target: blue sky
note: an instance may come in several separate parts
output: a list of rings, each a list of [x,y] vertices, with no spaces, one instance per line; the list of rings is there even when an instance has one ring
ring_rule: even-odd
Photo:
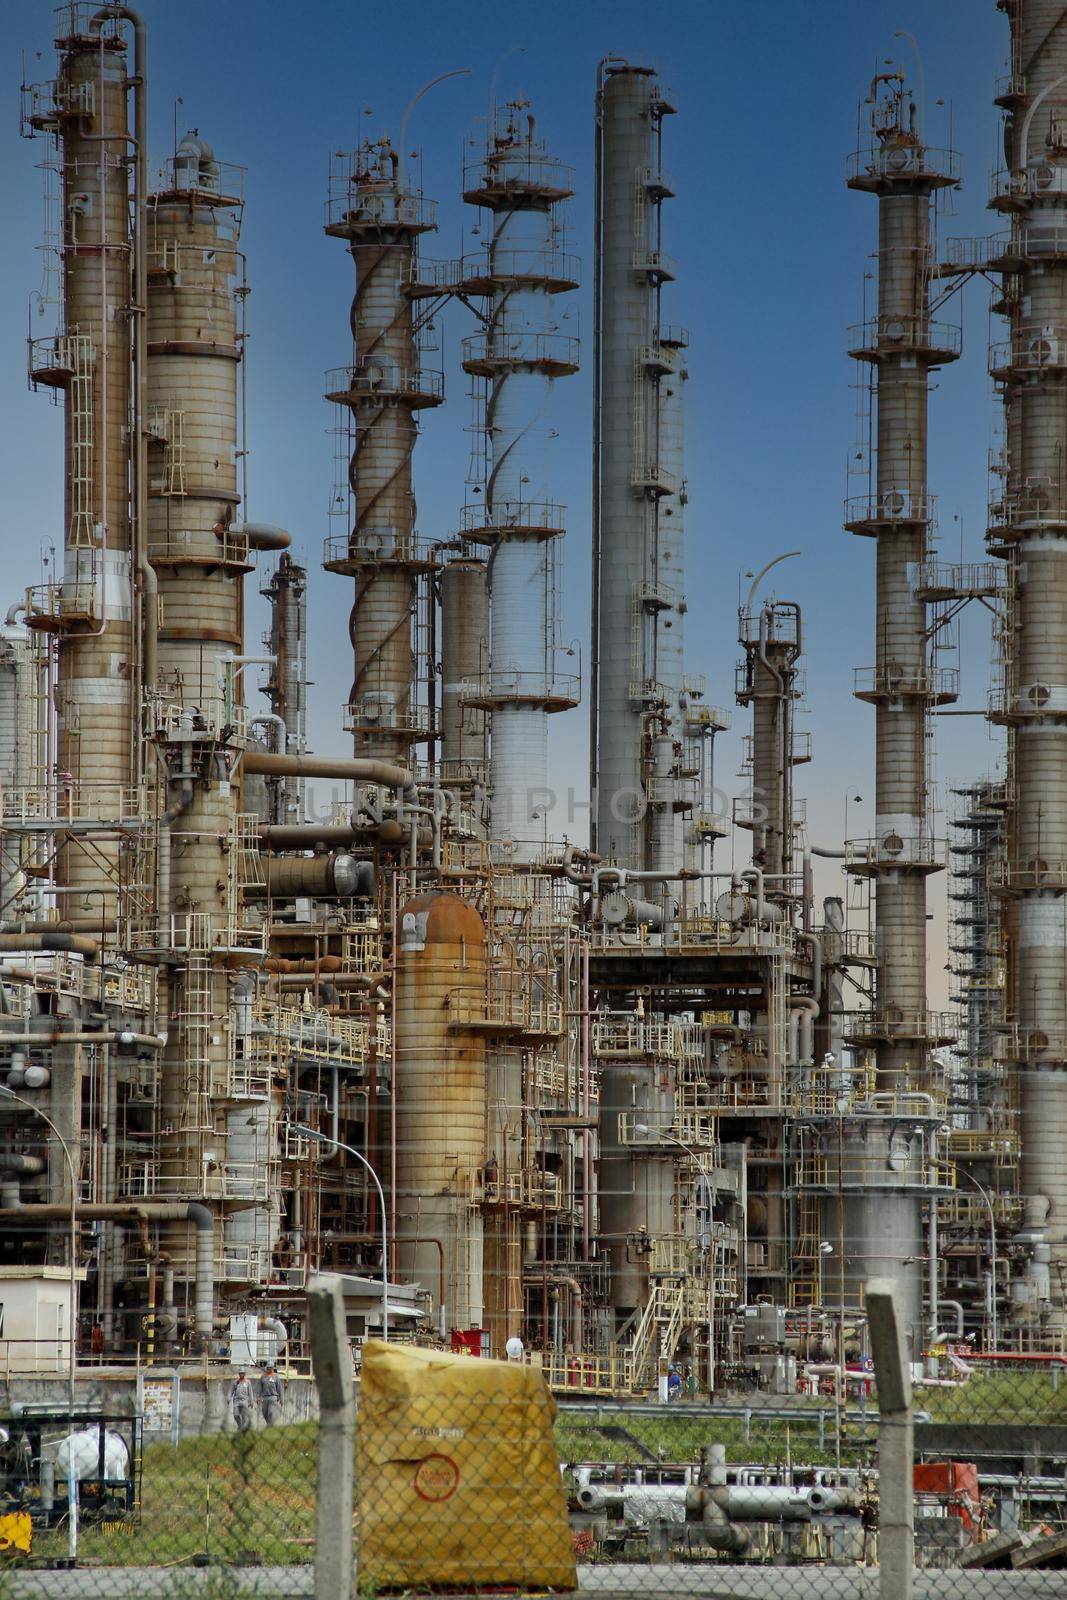
[[[282,6],[271,0],[141,0],[150,38],[152,156],[170,152],[177,95],[178,132],[196,125],[222,158],[248,168],[244,242],[251,285],[249,367],[250,516],[287,525],[312,572],[313,741],[319,750],[346,748],[338,713],[350,681],[347,581],[318,571],[332,475],[322,371],[348,361],[351,264],[341,243],[321,233],[328,154],[382,128],[396,135],[405,104],[429,77],[458,66],[472,73],[436,87],[412,114],[406,146],[421,153],[425,191],[439,201],[440,233],[425,244],[429,255],[455,256],[474,217],[458,195],[466,139],[481,141],[494,69],[499,99],[519,89],[530,97],[549,145],[577,171],[570,244],[583,258],[585,285],[577,298],[581,332],[591,350],[592,109],[597,60],[614,53],[656,64],[680,111],[669,123],[666,162],[678,180],[678,197],[666,206],[665,245],[681,261],[668,315],[690,327],[688,423],[689,670],[707,673],[711,701],[731,704],[739,574],[792,547],[805,553],[783,570],[778,592],[805,605],[814,763],[800,772],[814,839],[839,840],[846,787],[871,797],[873,712],[850,698],[851,670],[872,658],[873,544],[840,531],[857,373],[845,355],[845,327],[860,318],[875,233],[875,201],[844,189],[844,159],[857,142],[857,105],[886,57],[914,70],[913,46],[895,30],[913,32],[923,53],[928,141],[961,150],[965,189],[950,198],[945,234],[993,231],[985,203],[999,135],[992,83],[1006,70],[1007,24],[991,0],[766,0],[763,4],[545,0],[534,10],[478,0],[376,7],[334,0]],[[9,59],[3,87],[7,242],[0,270],[0,366],[6,591],[38,579],[41,550],[61,539],[60,414],[24,387],[28,301],[40,275],[42,145],[17,138],[18,59]],[[937,376],[931,411],[931,486],[940,496],[943,559],[980,556],[994,409],[985,372],[989,295],[979,283],[963,295],[965,359]],[[457,353],[468,315],[457,305],[439,320],[449,403],[427,418],[416,456],[420,532],[437,536],[456,528],[468,445],[469,406]],[[589,368],[557,385],[557,497],[568,506],[564,634],[585,640],[588,631],[590,375]],[[997,747],[977,717],[940,722],[938,772],[943,782],[991,769]],[[52,8],[41,0],[23,0],[6,33],[24,49],[29,80],[53,76]],[[584,785],[586,708],[554,720],[553,761],[557,783]],[[989,651],[986,613],[964,620],[961,706],[982,704]],[[738,789],[739,736],[721,742],[719,778]],[[866,801],[853,808],[851,832],[867,831],[872,812]]]

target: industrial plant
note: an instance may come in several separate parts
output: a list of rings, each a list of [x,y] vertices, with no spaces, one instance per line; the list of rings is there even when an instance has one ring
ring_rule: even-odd
[[[477,224],[460,259],[435,254],[436,210],[400,137],[375,130],[329,162],[321,251],[351,257],[351,295],[336,303],[336,365],[302,405],[334,441],[321,577],[297,562],[289,532],[246,513],[245,303],[258,266],[243,251],[244,176],[204,130],[178,135],[161,169],[148,151],[149,96],[170,96],[134,10],[73,0],[57,13],[54,78],[23,85],[22,126],[51,193],[47,318],[34,318],[27,403],[63,408],[63,520],[54,569],[26,592],[6,594],[0,652],[0,1258],[5,1371],[66,1381],[84,1368],[305,1358],[311,1274],[341,1275],[351,1330],[495,1357],[514,1339],[571,1395],[664,1396],[670,1362],[688,1366],[704,1396],[744,1383],[795,1393],[799,1365],[866,1356],[866,1280],[895,1279],[916,1365],[953,1340],[982,1351],[1063,1352],[1067,1309],[1067,13],[1043,0],[999,0],[1011,28],[1012,76],[995,87],[1006,139],[990,237],[949,237],[943,201],[962,181],[955,152],[927,144],[923,97],[896,64],[857,86],[863,139],[843,169],[856,220],[856,279],[876,251],[866,321],[841,333],[864,397],[842,525],[864,544],[876,631],[853,683],[876,732],[870,836],[809,840],[802,797],[805,619],[776,560],[741,585],[736,683],[706,684],[685,598],[687,502],[684,426],[694,268],[671,255],[672,217],[692,202],[670,175],[670,145],[694,137],[662,76],[647,63],[606,55],[590,88],[594,238],[576,237],[567,210],[590,152],[565,151],[525,97],[498,101],[453,182]],[[988,365],[1005,418],[982,563],[939,560],[926,446],[938,371],[961,355],[959,305],[986,283],[1003,324]],[[958,698],[957,618],[972,602],[993,615],[989,710],[1001,753],[958,784],[939,838],[931,788],[935,714]],[[344,585],[352,607],[332,744],[309,748],[308,601],[316,585]],[[442,407],[462,413],[471,443],[466,496],[447,528],[417,524],[420,437]],[[548,805],[550,726],[565,711],[590,718],[589,833],[571,838]],[[560,387],[591,371],[592,527],[559,502]],[[589,637],[564,635],[562,542],[592,565]],[[715,742],[733,720],[746,731],[745,798],[716,806]],[[932,879],[948,874],[949,949],[927,949]],[[950,963],[956,1007],[934,1010],[926,974]],[[245,625],[248,584],[270,605],[262,640]],[[836,862],[838,893],[817,898],[812,855]],[[580,344],[575,306],[584,274],[594,311]],[[440,318],[461,330],[455,361],[440,356]],[[715,858],[731,836],[738,868]]]

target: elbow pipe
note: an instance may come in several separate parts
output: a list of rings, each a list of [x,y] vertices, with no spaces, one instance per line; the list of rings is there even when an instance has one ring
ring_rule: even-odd
[[[278,526],[264,523],[236,524],[226,531],[230,535],[246,538],[249,549],[260,551],[286,551],[291,545],[291,536],[288,531]]]
[[[0,953],[17,951],[58,952],[79,954],[89,961],[98,960],[99,946],[96,940],[86,935],[60,931],[49,928],[32,928],[23,931],[0,933]]]
[[[964,1313],[962,1304],[958,1301],[941,1298],[940,1305],[941,1309],[950,1308],[955,1314],[956,1327],[953,1335],[946,1332],[935,1333],[935,1343],[939,1343],[950,1337],[954,1337],[958,1340],[962,1340],[964,1336]]]
[[[259,1320],[259,1328],[274,1334],[277,1341],[277,1353],[281,1354],[286,1348],[288,1343],[288,1331],[283,1323],[279,1318],[271,1316],[261,1316]]]
[[[27,602],[23,600],[14,602],[9,608],[6,614],[5,621],[7,626],[15,626],[19,615],[27,612]]]
[[[754,865],[739,874],[740,881],[754,886],[756,905],[756,918],[759,925],[764,922],[766,915],[766,907],[764,893],[764,875],[762,869]]]
[[[822,946],[820,940],[815,934],[807,932],[799,932],[797,941],[811,952],[812,976],[812,996],[816,1002],[816,1014],[818,1014],[822,982]]]
[[[40,1157],[15,1153],[6,1153],[0,1152],[0,1174],[14,1176],[34,1176],[42,1174],[46,1169],[46,1162]]]
[[[402,793],[406,804],[417,805],[418,797],[414,777],[407,768],[385,761],[368,758],[320,757],[248,750],[242,756],[243,769],[246,773],[267,776],[280,776],[330,778],[356,783],[373,784]]]

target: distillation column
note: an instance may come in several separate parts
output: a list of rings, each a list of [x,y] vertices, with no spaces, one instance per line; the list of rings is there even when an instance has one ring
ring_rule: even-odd
[[[301,755],[307,752],[307,571],[284,550],[276,568],[261,591],[270,604],[270,627],[266,639],[273,666],[266,690],[280,747],[286,754]],[[286,776],[275,779],[273,821],[282,824],[300,824],[305,816],[305,779],[295,776]]]
[[[352,156],[338,158],[331,175],[325,232],[348,241],[357,277],[351,316],[353,366],[329,372],[327,398],[351,414],[343,435],[351,440],[347,485],[338,486],[334,512],[346,520],[345,532],[327,538],[323,567],[356,580],[350,630],[354,656],[354,675],[344,721],[353,734],[355,755],[407,762],[412,744],[430,736],[429,717],[418,690],[428,677],[419,665],[420,576],[434,565],[427,546],[416,537],[412,468],[418,410],[438,405],[443,397],[442,375],[423,366],[412,296],[417,280],[417,242],[420,234],[435,227],[433,204],[404,184],[400,156],[385,139],[364,142]]]
[[[932,506],[927,486],[928,372],[958,355],[958,342],[930,319],[931,215],[933,193],[956,182],[950,155],[925,149],[901,73],[879,75],[870,90],[872,145],[850,160],[848,187],[877,196],[879,214],[877,315],[851,338],[850,354],[874,367],[876,390],[876,443],[874,492],[846,508],[846,528],[876,540],[876,665],[857,673],[856,696],[874,705],[876,717],[876,825],[873,839],[846,843],[847,870],[869,877],[874,885],[877,970],[874,1010],[851,1031],[852,1044],[874,1051],[879,1092],[888,1098],[930,1090],[932,1046],[939,1043],[926,996],[926,877],[940,867],[929,831],[930,705],[953,698],[951,683],[931,671],[927,607],[917,594],[916,576],[927,559]],[[922,1301],[922,1217],[934,1171],[935,1116],[931,1104],[926,1117],[866,1116],[846,1129],[838,1174],[846,1261],[839,1279],[850,1297],[869,1274],[893,1276],[902,1287],[904,1322],[919,1330]],[[908,1112],[926,1103],[911,1096]]]
[[[534,135],[534,118],[521,101],[497,109],[484,161],[465,174],[464,199],[489,215],[491,230],[486,254],[463,261],[463,287],[486,298],[484,330],[463,340],[463,369],[486,385],[475,392],[484,412],[485,458],[480,510],[467,508],[466,537],[491,548],[489,670],[465,692],[468,705],[492,712],[490,747],[491,831],[495,838],[514,840],[519,854],[530,858],[547,835],[548,714],[577,704],[578,678],[558,673],[558,543],[563,534],[563,508],[551,500],[548,455],[553,380],[578,370],[578,339],[561,331],[555,296],[577,285],[576,263],[559,249],[561,205],[571,193],[570,174]]]
[[[133,635],[131,502],[130,498],[131,332],[130,146],[126,52],[118,21],[108,21],[58,40],[62,55],[51,103],[29,119],[34,129],[56,135],[61,165],[63,307],[61,331],[54,338],[33,343],[30,378],[65,391],[64,569],[40,599],[34,595],[27,621],[58,635],[58,783],[93,796],[89,814],[115,812],[135,773],[137,740],[132,693],[137,670]],[[80,916],[87,896],[104,929],[114,923],[118,845],[106,843],[88,849],[67,845],[60,877],[70,901],[60,912]],[[71,26],[81,26],[80,13],[70,12]]]
[[[591,704],[591,784],[594,849],[629,869],[650,869],[656,820],[668,820],[649,806],[651,795],[663,796],[674,773],[666,768],[668,743],[677,737],[680,652],[672,636],[684,609],[679,487],[667,463],[680,454],[679,369],[685,334],[660,324],[660,289],[674,277],[673,263],[661,250],[661,204],[674,190],[661,165],[662,119],[672,111],[652,70],[609,59],[600,66],[597,92],[593,621]]]
[[[26,131],[54,137],[58,152],[61,215],[55,248],[61,267],[62,301],[58,333],[31,344],[30,382],[64,392],[64,517],[62,571],[28,596],[27,624],[56,637],[56,771],[35,773],[36,782],[57,788],[48,808],[107,818],[132,814],[130,788],[139,772],[139,741],[134,699],[140,664],[134,627],[131,441],[143,424],[134,404],[131,359],[133,248],[130,227],[131,140],[128,104],[130,79],[121,19],[91,20],[91,9],[71,6],[60,12],[59,62],[55,83],[30,88]],[[115,835],[88,844],[68,835],[57,860],[57,914],[91,930],[105,943],[115,938],[125,860]],[[81,1159],[84,1052],[76,1045],[53,1053],[47,1111],[74,1153],[75,1171]],[[66,1165],[57,1143],[49,1162],[48,1199],[58,1201],[70,1191]],[[68,1246],[57,1236],[53,1247],[63,1259]]]
[[[148,235],[149,559],[157,575],[160,619],[158,683],[150,689],[148,721],[158,755],[161,793],[154,948],[167,975],[167,1043],[163,1054],[158,1157],[143,1176],[131,1169],[131,1186],[166,1199],[208,1199],[237,1203],[216,1236],[225,1243],[225,1279],[233,1285],[266,1281],[273,1236],[266,1188],[277,1134],[268,1092],[246,1100],[236,1076],[233,998],[241,956],[236,932],[241,850],[237,830],[240,791],[235,772],[246,729],[239,661],[244,638],[244,578],[251,565],[248,534],[238,521],[238,375],[242,349],[238,318],[244,266],[237,246],[241,216],[240,173],[219,163],[203,138],[187,133],[165,171],[164,186],[150,198]],[[192,1240],[185,1224],[163,1230],[179,1285],[194,1278]]]
[[[1011,609],[1002,705],[994,705],[996,720],[1007,722],[1010,754],[1008,844],[1000,887],[1009,895],[1009,1025],[1000,1052],[1019,1077],[1021,1114],[1022,1190],[1028,1201],[1026,1236],[1030,1265],[1011,1285],[1017,1320],[1037,1327],[1051,1298],[1048,1332],[1058,1341],[1067,1325],[1067,998],[1064,981],[1067,941],[1067,399],[1067,13],[1053,0],[1018,0],[1006,9],[1011,24],[1013,73],[1001,102],[1009,112],[1007,132],[1008,183],[992,204],[1013,217],[1009,239],[993,241],[992,266],[1005,274],[1001,306],[1010,317],[1010,344],[992,365],[1003,386],[1006,420],[1007,474],[1003,500],[992,509],[989,546],[1008,560]]]

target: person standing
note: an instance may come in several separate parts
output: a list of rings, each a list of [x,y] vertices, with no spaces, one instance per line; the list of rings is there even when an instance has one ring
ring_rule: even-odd
[[[272,1426],[281,1420],[283,1397],[282,1384],[274,1365],[268,1365],[259,1385],[259,1403],[266,1426]]]
[[[231,1402],[235,1426],[238,1432],[244,1432],[251,1429],[254,1400],[253,1389],[244,1369],[240,1369],[231,1392]]]

